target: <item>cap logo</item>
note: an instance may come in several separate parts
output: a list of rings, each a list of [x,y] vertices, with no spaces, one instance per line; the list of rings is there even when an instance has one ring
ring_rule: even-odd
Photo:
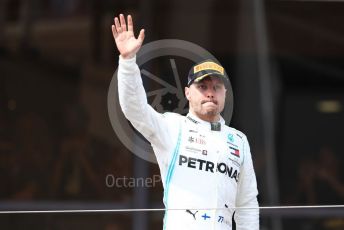
[[[205,62],[203,63],[202,63],[196,66],[194,66],[194,74],[201,71],[206,70],[214,70],[219,72],[224,75],[224,68],[216,63],[212,62]]]

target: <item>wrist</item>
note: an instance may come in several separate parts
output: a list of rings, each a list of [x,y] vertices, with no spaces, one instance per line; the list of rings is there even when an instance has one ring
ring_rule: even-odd
[[[134,61],[135,63],[136,61],[136,54],[133,56],[127,56],[119,55],[119,61],[130,62]]]
[[[130,59],[134,58],[136,54],[120,54],[120,57],[123,59]]]

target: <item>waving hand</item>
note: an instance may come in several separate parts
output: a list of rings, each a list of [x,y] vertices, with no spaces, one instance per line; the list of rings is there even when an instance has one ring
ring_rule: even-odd
[[[120,54],[123,58],[128,59],[134,57],[140,48],[143,42],[144,38],[144,31],[142,28],[138,36],[139,37],[135,38],[133,30],[133,26],[132,17],[128,14],[127,19],[128,24],[126,24],[125,18],[122,13],[121,15],[120,13],[119,20],[116,16],[114,20],[114,25],[112,25],[112,31],[115,42],[118,50],[119,50]]]

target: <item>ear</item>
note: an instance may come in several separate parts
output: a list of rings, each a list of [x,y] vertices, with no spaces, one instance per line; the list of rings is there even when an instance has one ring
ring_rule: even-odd
[[[190,88],[189,87],[185,87],[185,95],[187,99],[188,101],[190,97]]]

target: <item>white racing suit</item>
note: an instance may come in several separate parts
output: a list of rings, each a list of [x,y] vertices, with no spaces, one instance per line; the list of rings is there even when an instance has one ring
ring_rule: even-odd
[[[221,131],[212,131],[210,123],[202,120],[190,113],[186,116],[173,113],[158,113],[148,104],[139,69],[136,63],[136,58],[125,60],[120,57],[118,72],[118,85],[120,105],[125,116],[140,133],[151,143],[159,165],[164,189],[164,204],[167,209],[172,209],[165,212],[164,223],[164,229],[169,230],[232,230],[232,218],[234,211],[237,230],[254,230],[259,229],[259,212],[257,198],[258,193],[255,174],[252,162],[250,150],[246,136],[241,132],[227,126],[221,117]],[[249,207],[249,209],[240,209],[240,207]]]

